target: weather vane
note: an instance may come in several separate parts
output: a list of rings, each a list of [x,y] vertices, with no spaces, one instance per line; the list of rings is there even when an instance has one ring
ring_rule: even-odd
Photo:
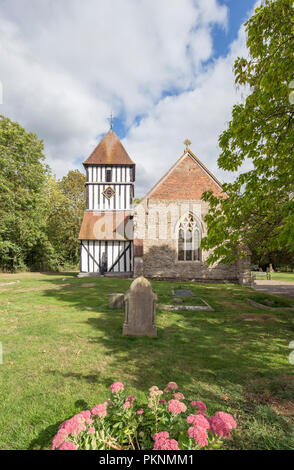
[[[110,129],[113,130],[113,118],[112,109],[111,111],[110,118],[108,118],[110,125]]]
[[[191,145],[191,141],[188,139],[187,138],[184,142],[184,144],[187,146],[185,147],[189,147]]]

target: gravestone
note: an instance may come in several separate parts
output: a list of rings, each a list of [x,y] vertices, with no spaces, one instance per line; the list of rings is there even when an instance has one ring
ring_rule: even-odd
[[[122,293],[113,293],[108,295],[108,304],[109,308],[114,309],[120,309],[124,308],[124,294]]]
[[[157,330],[155,320],[157,295],[152,291],[152,287],[149,281],[142,276],[135,279],[132,283],[124,298],[125,304],[125,321],[123,327],[123,335],[140,336],[148,336],[152,337],[157,335]]]

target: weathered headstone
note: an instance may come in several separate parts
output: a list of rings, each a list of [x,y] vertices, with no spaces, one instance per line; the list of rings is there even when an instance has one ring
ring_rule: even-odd
[[[122,293],[113,293],[108,295],[108,304],[109,308],[114,309],[120,309],[124,308],[124,294]]]
[[[142,276],[135,279],[132,283],[124,298],[125,304],[125,321],[123,327],[123,335],[140,336],[148,336],[152,337],[157,335],[157,330],[155,320],[157,295],[152,291],[152,287],[149,281]]]

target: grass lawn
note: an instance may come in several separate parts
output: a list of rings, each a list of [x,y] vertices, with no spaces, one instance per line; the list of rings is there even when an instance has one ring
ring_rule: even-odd
[[[271,273],[271,279],[274,280],[284,282],[293,282],[294,284],[294,273],[284,272],[279,272],[281,273],[276,272],[275,273]],[[266,277],[262,278],[259,279],[267,279],[266,278]],[[256,272],[252,271],[252,275],[253,274]],[[259,278],[257,276],[257,281]],[[265,272],[264,274],[266,274]]]
[[[230,284],[207,284],[153,282],[153,287],[158,296],[158,303],[167,303],[172,288],[179,286],[187,287],[210,304],[216,311],[182,312],[157,311],[158,338],[140,338],[122,337],[123,312],[107,308],[107,293],[126,291],[131,281],[107,278],[79,279],[73,274],[31,274],[0,275],[0,340],[3,345],[3,363],[0,367],[0,449],[46,449],[61,422],[78,412],[103,401],[109,396],[109,385],[115,381],[123,381],[130,393],[141,398],[151,385],[163,387],[170,381],[176,381],[188,400],[204,400],[210,413],[220,410],[232,413],[239,424],[233,439],[225,443],[225,447],[231,449],[294,449],[294,366],[289,363],[289,342],[294,339],[294,311],[267,311],[251,306],[245,299],[257,295],[252,289]],[[20,280],[18,284],[2,285],[15,280]],[[276,298],[268,294],[268,299]]]
[[[271,278],[274,280],[286,282],[293,282],[294,284],[294,273],[284,273],[280,272],[282,273],[271,273]]]

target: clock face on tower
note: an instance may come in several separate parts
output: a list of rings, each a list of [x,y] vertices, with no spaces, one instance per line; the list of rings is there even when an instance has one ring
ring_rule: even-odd
[[[109,186],[101,193],[108,199],[111,199],[115,194],[115,193],[114,189]]]

